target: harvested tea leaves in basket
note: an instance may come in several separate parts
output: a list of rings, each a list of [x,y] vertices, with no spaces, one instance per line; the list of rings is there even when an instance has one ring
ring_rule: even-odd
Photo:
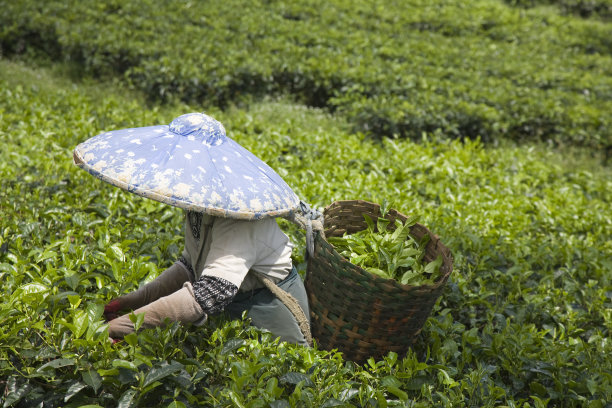
[[[391,221],[382,217],[378,217],[375,223],[369,216],[364,215],[367,228],[353,234],[346,234],[341,237],[328,237],[328,242],[333,245],[338,252],[352,263],[373,274],[386,279],[394,279],[401,283],[415,286],[432,285],[438,279],[443,259],[439,256],[432,262],[424,263],[425,248],[430,239],[429,235],[425,235],[423,239],[417,242],[410,234],[410,229],[416,222],[416,217],[409,217],[405,223],[395,219],[395,228],[392,232],[388,228]]]

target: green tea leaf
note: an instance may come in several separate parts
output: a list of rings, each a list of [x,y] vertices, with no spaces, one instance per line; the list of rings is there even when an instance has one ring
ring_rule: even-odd
[[[229,340],[224,344],[222,349],[221,352],[222,355],[225,355],[243,346],[246,342],[242,339],[236,338],[234,338]]]
[[[363,215],[365,216],[363,216],[367,226],[367,229],[372,232],[375,230],[376,226],[375,226],[374,222],[370,216],[366,214]]]
[[[25,396],[29,393],[32,387],[29,383],[24,383],[20,388],[13,392],[12,392],[5,396],[4,405],[3,403],[3,408],[7,408],[12,405],[18,402]]]
[[[385,279],[391,279],[392,277],[386,272],[380,269],[372,267],[364,267],[363,269],[373,274],[381,277]]]
[[[380,217],[378,217],[376,227],[378,232],[382,234],[383,233],[387,231],[387,228],[390,222],[388,219]]]
[[[111,255],[117,260],[121,262],[125,262],[125,255],[122,249],[117,245],[111,245],[108,250],[106,254]]]
[[[354,253],[349,256],[349,258],[350,262],[354,264],[359,266],[369,264],[369,260],[372,256],[373,255],[369,254],[358,255]]]
[[[359,390],[354,388],[349,388],[351,389],[344,389],[339,395],[341,401],[345,402],[349,401],[354,397],[359,394]]]
[[[71,306],[71,308],[76,309],[80,304],[82,300],[81,299],[79,295],[68,295],[67,298]]]
[[[130,345],[130,346],[135,347],[138,345],[138,334],[134,332],[132,333],[130,333],[124,336],[123,340]]]
[[[72,384],[68,389],[64,397],[64,402],[66,402],[80,391],[88,385],[85,384],[77,381]]]
[[[346,238],[342,237],[327,237],[327,241],[332,245],[335,247],[340,251],[341,248],[346,247]]]
[[[47,292],[49,289],[46,285],[39,283],[31,283],[21,286],[19,289],[23,295],[38,294]]]
[[[406,389],[416,391],[421,389],[423,385],[430,384],[433,382],[431,378],[426,376],[416,376],[407,381],[405,387]]]
[[[424,272],[432,275],[432,278],[438,276],[440,267],[442,264],[442,257],[438,256],[434,261],[430,262],[425,266],[424,271]]]
[[[134,324],[134,331],[138,331],[144,322],[145,314],[146,313],[137,313],[139,314],[134,313],[130,313],[129,316],[130,321]]]
[[[418,216],[416,215],[409,215],[411,216],[407,216],[406,220],[403,223],[406,228],[411,227],[416,224],[418,220]]]
[[[173,401],[166,407],[169,408],[186,408],[186,405],[183,403],[179,401]]]
[[[102,304],[96,303],[88,303],[86,310],[88,320],[89,324],[91,324],[101,319],[103,313],[104,307]]]
[[[156,381],[158,381],[183,369],[184,365],[173,360],[170,364],[164,364],[161,366],[152,368],[146,375],[144,380],[143,387],[146,387]]]
[[[47,369],[53,369],[68,366],[74,365],[75,364],[75,360],[70,358],[59,358],[54,360],[53,360],[43,365],[37,369],[38,372],[43,371]]]
[[[305,374],[298,372],[287,372],[280,377],[280,381],[294,385],[298,385],[302,381],[305,387],[313,387],[314,384],[309,376]]]
[[[390,386],[398,388],[402,386],[401,382],[394,376],[386,376],[381,379],[381,384],[386,387],[390,387]]]
[[[81,372],[82,378],[84,382],[94,390],[94,393],[97,393],[102,384],[102,379],[98,372],[93,369],[88,369],[90,370]]]
[[[409,283],[414,279],[419,277],[420,275],[418,272],[414,271],[406,271],[402,276],[400,280],[400,283],[404,284],[404,285]]]
[[[321,408],[327,408],[341,406],[345,405],[343,401],[341,401],[335,398],[331,398],[327,400],[321,405]]]
[[[276,400],[271,402],[270,403],[270,408],[290,408],[291,406],[291,404],[285,400]]]
[[[408,394],[399,388],[395,386],[387,386],[386,389],[391,393],[397,397],[402,401],[407,401],[408,399]]]
[[[403,224],[397,220],[396,221],[396,226],[395,230],[391,235],[391,239],[394,243],[398,243],[403,244],[406,239],[408,238],[410,230],[409,226],[407,224]]]
[[[134,400],[136,396],[137,392],[137,391],[133,389],[128,389],[130,390],[125,391],[118,401],[117,408],[129,408],[133,407],[136,401]]]
[[[89,323],[87,312],[83,310],[79,310],[73,315],[73,319],[74,329],[75,329],[74,334],[75,338],[80,338],[84,334],[88,327]]]
[[[133,371],[138,371],[138,370],[137,366],[133,363],[129,361],[121,359],[115,359],[117,360],[113,360],[112,365],[113,367],[120,368],[124,368]]]
[[[421,251],[415,248],[407,247],[409,248],[406,248],[402,249],[400,257],[401,260],[406,260],[406,261],[410,260],[410,261],[414,262],[414,258],[413,257],[421,253]]]
[[[65,276],[65,280],[68,286],[74,291],[78,286],[80,282],[80,277],[78,273],[73,273],[73,274]]]

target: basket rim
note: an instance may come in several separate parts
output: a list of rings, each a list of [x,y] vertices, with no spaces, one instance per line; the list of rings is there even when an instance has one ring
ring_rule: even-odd
[[[332,249],[334,255],[339,257],[354,269],[355,269],[361,274],[373,278],[374,281],[380,284],[390,284],[398,289],[405,291],[409,290],[412,291],[416,288],[422,288],[431,291],[435,290],[446,284],[452,272],[454,264],[454,258],[451,251],[443,243],[437,235],[424,225],[417,222],[416,225],[424,229],[436,246],[441,254],[443,251],[448,253],[448,266],[445,273],[436,280],[433,285],[426,284],[422,285],[418,285],[402,284],[394,278],[384,278],[367,271],[359,266],[352,263],[345,257],[340,254],[333,245],[328,242],[326,238],[322,236],[320,232],[316,230],[315,239],[315,243],[326,245]],[[363,200],[339,200],[333,202],[324,208],[324,214],[333,206],[338,206],[351,205],[356,203],[361,204],[379,206],[379,204]],[[390,208],[387,213],[393,212],[402,217],[407,218],[407,216],[395,209]],[[443,256],[443,267],[446,263],[446,260]]]

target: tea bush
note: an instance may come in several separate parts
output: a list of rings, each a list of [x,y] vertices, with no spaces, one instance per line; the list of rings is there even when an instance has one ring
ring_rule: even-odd
[[[118,76],[156,100],[178,100],[224,106],[248,97],[285,93],[310,106],[323,107],[346,116],[354,129],[380,137],[397,135],[418,140],[423,132],[454,138],[480,138],[486,142],[502,140],[544,140],[558,144],[585,145],[610,153],[611,146],[612,72],[610,21],[561,15],[561,8],[541,7],[525,8],[513,7],[494,0],[383,2],[343,0],[259,1],[213,1],[203,2],[132,0],[128,2],[48,1],[25,0],[14,2],[0,0],[0,45],[5,55],[46,53],[55,59],[69,60],[88,74]]]
[[[4,300],[0,305],[0,402],[4,407],[293,406],[413,406],[604,407],[611,399],[611,288],[612,184],[609,169],[533,146],[486,147],[478,141],[438,141],[429,133],[419,143],[389,138],[376,143],[363,135],[346,132],[350,125],[337,116],[281,101],[268,101],[223,112],[209,106],[176,104],[152,108],[140,97],[112,84],[76,83],[42,70],[0,60],[0,288]],[[456,258],[452,278],[414,347],[406,356],[393,354],[361,366],[342,359],[338,352],[282,344],[244,322],[215,319],[203,328],[172,326],[128,336],[123,343],[112,345],[101,317],[103,303],[150,280],[174,261],[181,248],[181,211],[107,186],[72,164],[72,150],[78,142],[106,130],[170,122],[176,115],[204,109],[223,122],[231,136],[263,159],[279,172],[301,197],[319,208],[339,199],[391,200],[390,205],[404,213],[415,215],[448,245]],[[303,270],[303,235],[285,222],[281,222],[297,245],[293,258]]]
[[[522,7],[533,7],[541,5],[555,5],[562,11],[565,13],[572,13],[586,18],[593,17],[597,17],[609,21],[612,17],[612,1],[608,0],[506,0],[506,2],[512,5]]]

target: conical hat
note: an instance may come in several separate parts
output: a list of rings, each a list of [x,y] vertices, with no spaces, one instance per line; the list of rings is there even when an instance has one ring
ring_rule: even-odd
[[[223,124],[203,113],[190,113],[177,117],[168,125],[163,125],[110,131],[96,136],[78,145],[74,151],[74,163],[93,175],[115,186],[144,197],[185,209],[222,217],[238,219],[256,219],[289,215],[300,206],[299,198],[277,173],[261,160],[227,136]]]

